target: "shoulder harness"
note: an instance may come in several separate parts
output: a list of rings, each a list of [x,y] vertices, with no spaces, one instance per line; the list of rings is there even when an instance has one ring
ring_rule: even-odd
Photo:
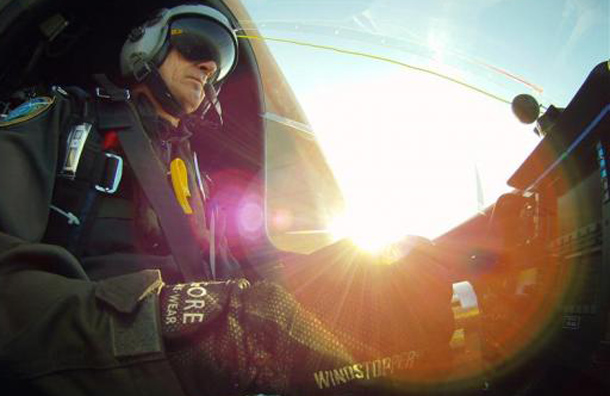
[[[68,130],[61,138],[65,143],[61,150],[59,167],[51,209],[56,215],[50,217],[50,223],[45,240],[65,247],[78,257],[82,254],[82,250],[97,214],[100,194],[115,194],[121,180],[123,165],[123,157],[104,146],[104,139],[111,132],[117,136],[125,156],[140,185],[158,217],[166,239],[178,268],[185,281],[208,280],[213,278],[202,251],[191,232],[187,219],[176,200],[165,176],[165,170],[156,156],[138,114],[130,100],[129,91],[115,87],[105,75],[95,75],[96,80],[102,87],[95,90],[95,98],[78,88],[67,89],[75,109]]]

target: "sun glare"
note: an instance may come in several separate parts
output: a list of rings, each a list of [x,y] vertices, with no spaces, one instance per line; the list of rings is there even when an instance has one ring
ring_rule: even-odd
[[[434,238],[475,214],[480,207],[492,203],[500,194],[509,190],[505,181],[538,141],[530,125],[518,124],[508,105],[454,83],[416,71],[403,71],[373,79],[363,79],[359,84],[338,82],[316,91],[315,97],[304,98],[303,103],[323,150],[343,192],[347,210],[328,227],[337,238],[349,237],[367,250],[375,250],[406,235],[417,235]],[[483,198],[477,186],[480,180]]]

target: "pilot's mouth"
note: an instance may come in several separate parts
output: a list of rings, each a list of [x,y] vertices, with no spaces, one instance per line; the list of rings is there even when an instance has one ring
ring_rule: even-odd
[[[190,76],[187,76],[187,79],[190,80],[197,82],[197,83],[203,87],[204,83],[204,81],[202,79]]]

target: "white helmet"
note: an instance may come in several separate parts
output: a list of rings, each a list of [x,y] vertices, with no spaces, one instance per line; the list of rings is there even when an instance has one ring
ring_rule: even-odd
[[[212,81],[217,82],[222,81],[234,68],[237,62],[237,55],[238,41],[234,30],[228,18],[216,9],[202,5],[183,5],[168,9],[163,9],[154,17],[132,31],[123,46],[120,57],[121,69],[123,77],[132,78],[138,82],[144,80],[150,73],[152,69],[158,67],[163,61],[169,51],[170,46],[176,48],[182,55],[191,60],[212,60],[216,62],[218,70]]]

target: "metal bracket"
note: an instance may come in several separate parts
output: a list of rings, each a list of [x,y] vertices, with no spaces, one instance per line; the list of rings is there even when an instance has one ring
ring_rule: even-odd
[[[115,160],[116,162],[115,172],[113,177],[111,186],[102,186],[98,184],[95,186],[95,190],[109,194],[112,194],[117,191],[119,185],[122,178],[123,165],[123,161],[122,157],[111,153],[106,152],[104,153],[108,160]]]

